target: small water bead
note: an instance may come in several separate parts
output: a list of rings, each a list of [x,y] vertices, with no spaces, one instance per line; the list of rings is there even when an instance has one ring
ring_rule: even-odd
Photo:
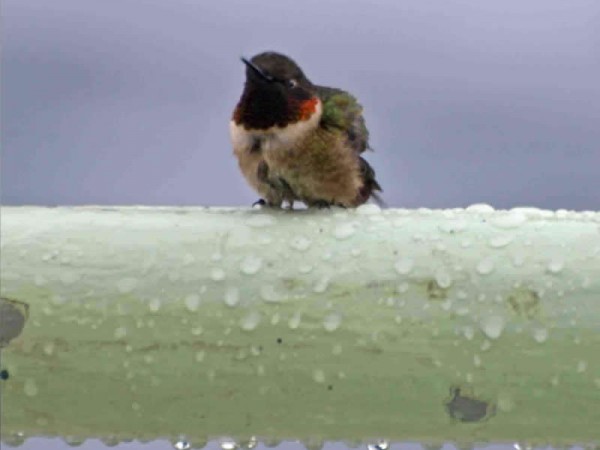
[[[324,276],[322,277],[316,281],[313,287],[313,291],[316,293],[322,293],[326,291],[329,285],[330,280],[328,276]]]
[[[122,339],[126,337],[127,333],[127,329],[124,327],[119,327],[115,329],[114,334],[114,338],[117,339]]]
[[[136,288],[138,284],[138,280],[134,278],[123,278],[117,282],[117,287],[118,291],[122,294],[126,294],[131,292]]]
[[[480,348],[482,351],[486,351],[490,349],[491,347],[491,342],[487,339],[483,341],[480,347]]]
[[[492,258],[487,257],[479,261],[476,267],[477,272],[481,275],[487,275],[493,272],[495,266],[494,261]]]
[[[578,363],[576,368],[577,372],[578,373],[582,373],[586,371],[588,366],[587,361],[581,360]]]
[[[475,367],[480,367],[482,363],[481,358],[478,354],[475,354],[473,358],[473,363]]]
[[[474,338],[475,332],[474,328],[468,325],[464,327],[462,331],[464,336],[467,340],[471,340]]]
[[[221,281],[225,279],[226,275],[224,270],[220,268],[213,268],[211,271],[210,276],[213,281]]]
[[[332,354],[338,356],[336,355],[340,355],[342,353],[343,349],[341,344],[335,344],[332,349]]]
[[[405,293],[409,290],[409,286],[408,283],[404,282],[403,282],[399,284],[396,289],[399,294],[401,294]]]
[[[195,358],[196,362],[203,362],[205,358],[205,351],[198,351],[197,353],[196,351]]]
[[[549,334],[548,330],[546,328],[540,327],[536,327],[533,331],[533,336],[534,340],[538,343],[543,343],[547,341]]]
[[[491,315],[483,318],[480,324],[482,330],[488,338],[492,339],[496,339],[500,337],[504,328],[505,324],[504,317],[497,315]]]
[[[251,331],[255,329],[259,324],[261,320],[261,315],[257,311],[253,311],[244,316],[240,321],[240,325],[243,330],[247,331]]]
[[[547,266],[547,270],[551,273],[556,274],[560,273],[563,270],[564,266],[564,260],[558,256],[554,256],[549,262]]]
[[[275,312],[271,317],[271,321],[270,319],[271,325],[277,325],[279,322],[281,318],[279,312]]]
[[[203,328],[202,326],[198,326],[191,329],[191,334],[195,336],[198,336],[202,334],[203,332]]]
[[[152,298],[149,303],[149,307],[150,311],[154,313],[158,311],[160,309],[161,305],[161,300],[157,298]]]
[[[265,284],[267,285],[261,285],[259,289],[259,293],[264,302],[271,303],[278,303],[283,299],[282,296],[276,289],[273,285]]]
[[[344,240],[350,238],[355,232],[355,228],[353,224],[349,223],[344,223],[337,225],[335,229],[334,230],[334,237],[339,240]]]
[[[302,316],[300,312],[297,312],[292,315],[288,321],[288,325],[290,329],[297,329],[299,326],[301,322]]]
[[[335,312],[326,316],[324,319],[323,325],[326,331],[331,332],[332,332],[338,329],[341,324],[342,320],[342,317],[340,313]]]
[[[248,275],[252,275],[258,273],[262,266],[262,259],[259,257],[250,255],[245,257],[242,261],[240,265],[240,269],[242,273]]]
[[[451,276],[449,272],[444,268],[440,268],[436,270],[435,275],[435,279],[439,287],[443,289],[447,289],[448,288],[452,285],[453,281]]]
[[[25,395],[29,397],[33,397],[37,395],[38,393],[38,388],[36,383],[34,379],[30,378],[27,378],[24,383],[24,391]]]
[[[513,240],[514,239],[512,235],[504,234],[500,234],[502,235],[497,235],[490,238],[489,243],[490,247],[495,248],[503,248],[509,245]]]
[[[313,372],[313,380],[318,383],[324,383],[326,378],[325,375],[324,371],[320,369],[315,369]]]
[[[198,309],[200,302],[200,297],[196,294],[190,294],[185,297],[184,302],[187,309],[191,312],[196,312]]]
[[[51,356],[52,356],[54,352],[55,346],[53,342],[48,342],[43,345],[43,350],[46,355]]]
[[[414,261],[412,258],[406,257],[397,260],[394,265],[394,267],[397,273],[401,275],[406,275],[410,273],[413,269],[414,265]]]
[[[226,305],[230,307],[234,307],[238,305],[240,300],[240,298],[239,291],[237,287],[230,287],[226,289],[224,296],[224,301]]]
[[[308,264],[302,264],[304,265],[300,265],[298,269],[300,273],[305,274],[309,273],[313,270],[313,266]]]
[[[307,250],[310,246],[311,244],[311,240],[307,239],[306,237],[300,236],[296,236],[291,240],[290,245],[293,249],[297,250],[302,252]]]

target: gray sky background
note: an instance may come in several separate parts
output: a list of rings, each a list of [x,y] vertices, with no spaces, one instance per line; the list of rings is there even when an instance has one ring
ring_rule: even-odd
[[[390,206],[415,207],[455,207],[483,201],[502,208],[523,205],[551,208],[600,209],[600,1],[596,0],[493,0],[352,0],[258,1],[155,0],[4,0],[2,6],[2,199],[5,204],[89,204],[248,205],[257,198],[241,177],[229,143],[228,120],[242,90],[244,68],[238,58],[272,48],[295,57],[313,82],[349,89],[363,103],[375,153],[367,155],[377,171]]]
[[[375,152],[366,156],[376,169],[390,207],[455,207],[483,201],[499,208],[526,205],[551,208],[600,210],[600,2],[596,0],[352,0],[209,1],[205,0],[2,0],[2,138],[1,191],[3,204],[43,204],[248,205],[257,198],[241,177],[229,143],[228,120],[242,90],[244,69],[238,58],[266,50],[284,51],[298,61],[313,82],[343,88],[355,94],[364,106]],[[68,448],[57,441],[34,441],[21,448]],[[165,448],[156,446],[122,445],[123,449]],[[99,448],[93,441],[80,448]]]

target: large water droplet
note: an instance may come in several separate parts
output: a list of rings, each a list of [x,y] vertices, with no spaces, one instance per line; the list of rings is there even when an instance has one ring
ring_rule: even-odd
[[[227,437],[220,439],[220,446],[222,450],[235,450],[238,446],[235,440],[231,438]]]
[[[191,444],[186,440],[182,438],[180,438],[173,443],[173,447],[177,450],[188,450],[191,448]]]
[[[240,268],[241,272],[247,275],[252,275],[257,273],[261,269],[262,265],[262,260],[260,257],[249,255],[244,258],[240,264]]]
[[[477,272],[481,275],[487,275],[494,271],[494,260],[491,258],[487,257],[479,261],[479,262],[476,267]]]
[[[496,315],[490,315],[492,316],[487,316],[482,319],[480,325],[483,332],[491,339],[496,339],[500,337],[504,328],[505,324],[503,317]]]
[[[414,265],[414,261],[412,258],[406,257],[397,260],[394,265],[395,270],[400,274],[402,275],[406,275],[410,273],[413,269]]]
[[[495,211],[493,207],[488,204],[480,203],[476,204],[474,204],[467,207],[466,211],[478,213],[490,213]]]
[[[184,301],[187,309],[191,312],[193,312],[197,311],[200,303],[200,297],[196,294],[191,294],[187,296],[186,296]]]
[[[225,292],[224,297],[224,301],[226,305],[230,307],[234,307],[238,305],[240,299],[239,294],[239,290],[235,287],[229,287]]]
[[[240,321],[240,325],[243,330],[247,331],[251,331],[255,329],[259,324],[261,319],[261,315],[257,311],[253,311],[244,316]]]
[[[338,329],[342,321],[342,317],[340,313],[335,312],[327,315],[324,319],[324,320],[323,324],[326,331],[331,332],[332,332]]]
[[[349,223],[342,223],[337,226],[334,230],[334,237],[339,240],[343,240],[348,238],[352,236],[355,232],[355,229],[353,225]]]

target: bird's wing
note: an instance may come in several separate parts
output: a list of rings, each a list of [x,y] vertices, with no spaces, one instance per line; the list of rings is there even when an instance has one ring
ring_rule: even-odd
[[[330,127],[339,129],[345,133],[352,148],[359,154],[369,148],[368,139],[368,133],[362,113],[362,107],[352,95],[344,91],[339,89],[320,86],[316,86],[317,93],[321,100],[323,105],[323,111],[321,121],[321,125],[326,128]]]

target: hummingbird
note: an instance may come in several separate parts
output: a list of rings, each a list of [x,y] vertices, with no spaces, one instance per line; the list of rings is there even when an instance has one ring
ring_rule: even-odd
[[[360,155],[369,148],[368,139],[369,135],[362,113],[362,107],[353,95],[340,89],[315,85],[305,75],[297,63],[286,55],[270,51],[255,55],[252,59],[240,58],[246,67],[246,79],[242,95],[234,110],[230,125],[230,132],[234,153],[245,178],[261,197],[256,203],[280,208],[285,201],[292,208],[295,201],[301,201],[309,207],[323,208],[332,206],[357,207],[372,198],[378,203],[382,203],[376,191],[382,191],[373,169]]]

